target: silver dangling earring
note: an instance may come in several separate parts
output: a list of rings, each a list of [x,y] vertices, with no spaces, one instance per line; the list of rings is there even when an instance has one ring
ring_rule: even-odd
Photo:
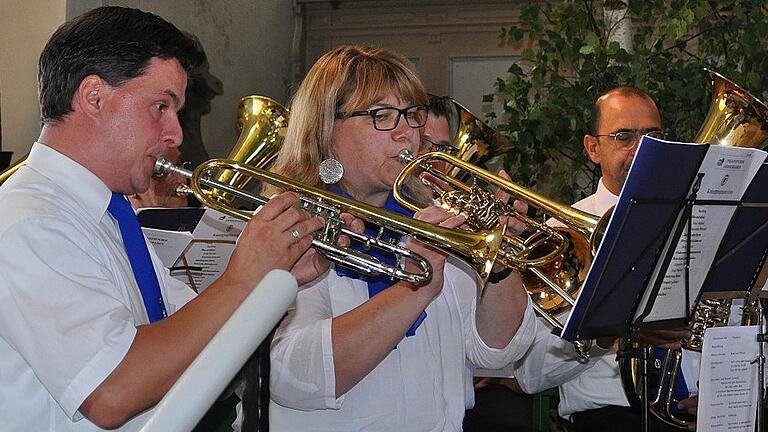
[[[335,184],[342,178],[344,171],[343,165],[339,161],[332,157],[329,157],[322,161],[319,167],[319,176],[322,182],[326,184]]]

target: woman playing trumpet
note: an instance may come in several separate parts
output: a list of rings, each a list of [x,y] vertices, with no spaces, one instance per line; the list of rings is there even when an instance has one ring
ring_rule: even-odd
[[[409,248],[431,261],[433,278],[420,286],[381,278],[367,278],[338,266],[302,288],[295,303],[276,332],[272,343],[270,425],[273,430],[461,430],[464,410],[473,404],[471,372],[473,365],[498,369],[522,356],[531,342],[535,325],[528,298],[516,273],[490,284],[479,301],[477,283],[469,267],[415,241],[405,241]],[[341,47],[322,56],[313,66],[294,97],[286,140],[272,171],[389,210],[406,212],[394,202],[390,189],[402,166],[398,157],[401,150],[419,151],[420,129],[426,121],[427,94],[407,60],[393,52],[362,47]],[[434,205],[416,213],[414,218],[451,228],[460,227],[465,220]],[[510,220],[508,230],[521,231],[520,224]]]

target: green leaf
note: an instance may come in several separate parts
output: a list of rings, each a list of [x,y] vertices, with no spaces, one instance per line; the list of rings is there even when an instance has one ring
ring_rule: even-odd
[[[656,100],[669,136],[676,139],[691,139],[700,126],[710,102],[711,87],[701,69],[705,66],[712,67],[765,101],[768,96],[768,28],[768,9],[764,0],[648,0],[627,2],[632,28],[633,48],[631,52],[621,48],[616,42],[602,42],[609,30],[602,18],[602,7],[618,0],[599,2],[564,2],[560,0],[543,0],[535,2],[522,2],[519,24],[501,29],[499,35],[509,41],[527,40],[531,44],[520,52],[520,61],[510,64],[507,76],[496,79],[497,97],[503,97],[503,116],[497,112],[498,129],[514,140],[515,150],[504,156],[504,165],[517,181],[540,188],[554,199],[566,202],[593,192],[600,170],[588,160],[581,147],[581,136],[586,132],[594,99],[609,88],[618,85],[633,85],[647,92]]]
[[[593,45],[589,45],[585,44],[579,49],[579,53],[585,55],[593,54],[595,52],[595,48]]]

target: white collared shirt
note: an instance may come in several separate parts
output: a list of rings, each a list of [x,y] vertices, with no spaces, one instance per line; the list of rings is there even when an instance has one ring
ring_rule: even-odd
[[[112,193],[101,180],[81,165],[43,144],[35,143],[25,165],[0,187],[0,336],[0,417],[4,429],[24,431],[87,431],[100,430],[77,411],[84,400],[116,367],[128,351],[136,333],[136,326],[147,323],[146,312],[116,222],[106,211]],[[195,293],[181,282],[171,278],[150,246],[150,252],[168,313],[172,314],[193,297]],[[137,430],[146,419],[148,412],[132,419],[118,431]]]
[[[622,406],[630,406],[623,390],[615,350],[602,350],[595,345],[591,350],[589,362],[581,362],[572,344],[551,333],[552,327],[541,318],[537,318],[539,322],[536,337],[530,351],[520,360],[514,363],[514,374],[525,393],[534,393],[560,386],[559,414],[563,417],[568,417],[574,413],[611,405]],[[618,202],[618,197],[606,188],[601,178],[594,194],[574,204],[573,207],[596,215],[602,215]],[[563,323],[568,312],[557,318]]]
[[[319,279],[303,287],[273,339],[271,355],[271,377],[270,430],[275,431],[398,431],[461,431],[464,410],[473,406],[472,365],[497,369],[520,357],[527,350],[535,332],[535,320],[531,306],[527,305],[523,321],[512,341],[503,349],[489,348],[481,339],[475,326],[476,282],[464,266],[452,265],[450,256],[445,269],[445,287],[426,309],[427,316],[413,336],[402,339],[391,353],[360,382],[340,398],[335,398],[335,379],[331,335],[332,319],[360,305],[369,299],[367,285],[363,280],[339,277],[333,269]]]

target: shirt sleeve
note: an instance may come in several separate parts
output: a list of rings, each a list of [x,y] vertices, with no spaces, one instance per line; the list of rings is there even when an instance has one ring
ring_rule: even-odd
[[[52,216],[27,218],[22,224],[16,224],[1,235],[0,242],[14,246],[0,248],[0,267],[13,270],[0,273],[0,334],[24,359],[34,371],[35,375],[70,418],[75,418],[77,410],[84,400],[116,367],[128,351],[136,332],[132,313],[116,289],[109,270],[100,259],[92,241],[66,220]]]
[[[530,302],[526,305],[522,322],[509,344],[503,348],[493,348],[488,346],[479,335],[476,324],[476,313],[478,297],[478,291],[476,279],[465,265],[450,258],[446,266],[446,283],[449,284],[456,296],[463,322],[464,340],[467,359],[478,367],[493,369],[501,369],[513,361],[522,357],[528,349],[535,336],[536,322]]]
[[[538,324],[534,339],[529,349],[523,357],[513,363],[513,373],[525,393],[537,393],[553,387],[557,387],[573,379],[596,364],[598,359],[608,351],[593,344],[588,361],[579,357],[573,344],[551,333],[552,329],[543,319],[537,317]]]
[[[270,356],[271,360],[270,391],[272,400],[276,403],[289,408],[301,410],[328,409],[340,409],[343,397],[335,398],[335,371],[334,367],[331,335],[332,311],[327,274],[299,291],[296,301],[290,308],[274,335],[271,346]]]

